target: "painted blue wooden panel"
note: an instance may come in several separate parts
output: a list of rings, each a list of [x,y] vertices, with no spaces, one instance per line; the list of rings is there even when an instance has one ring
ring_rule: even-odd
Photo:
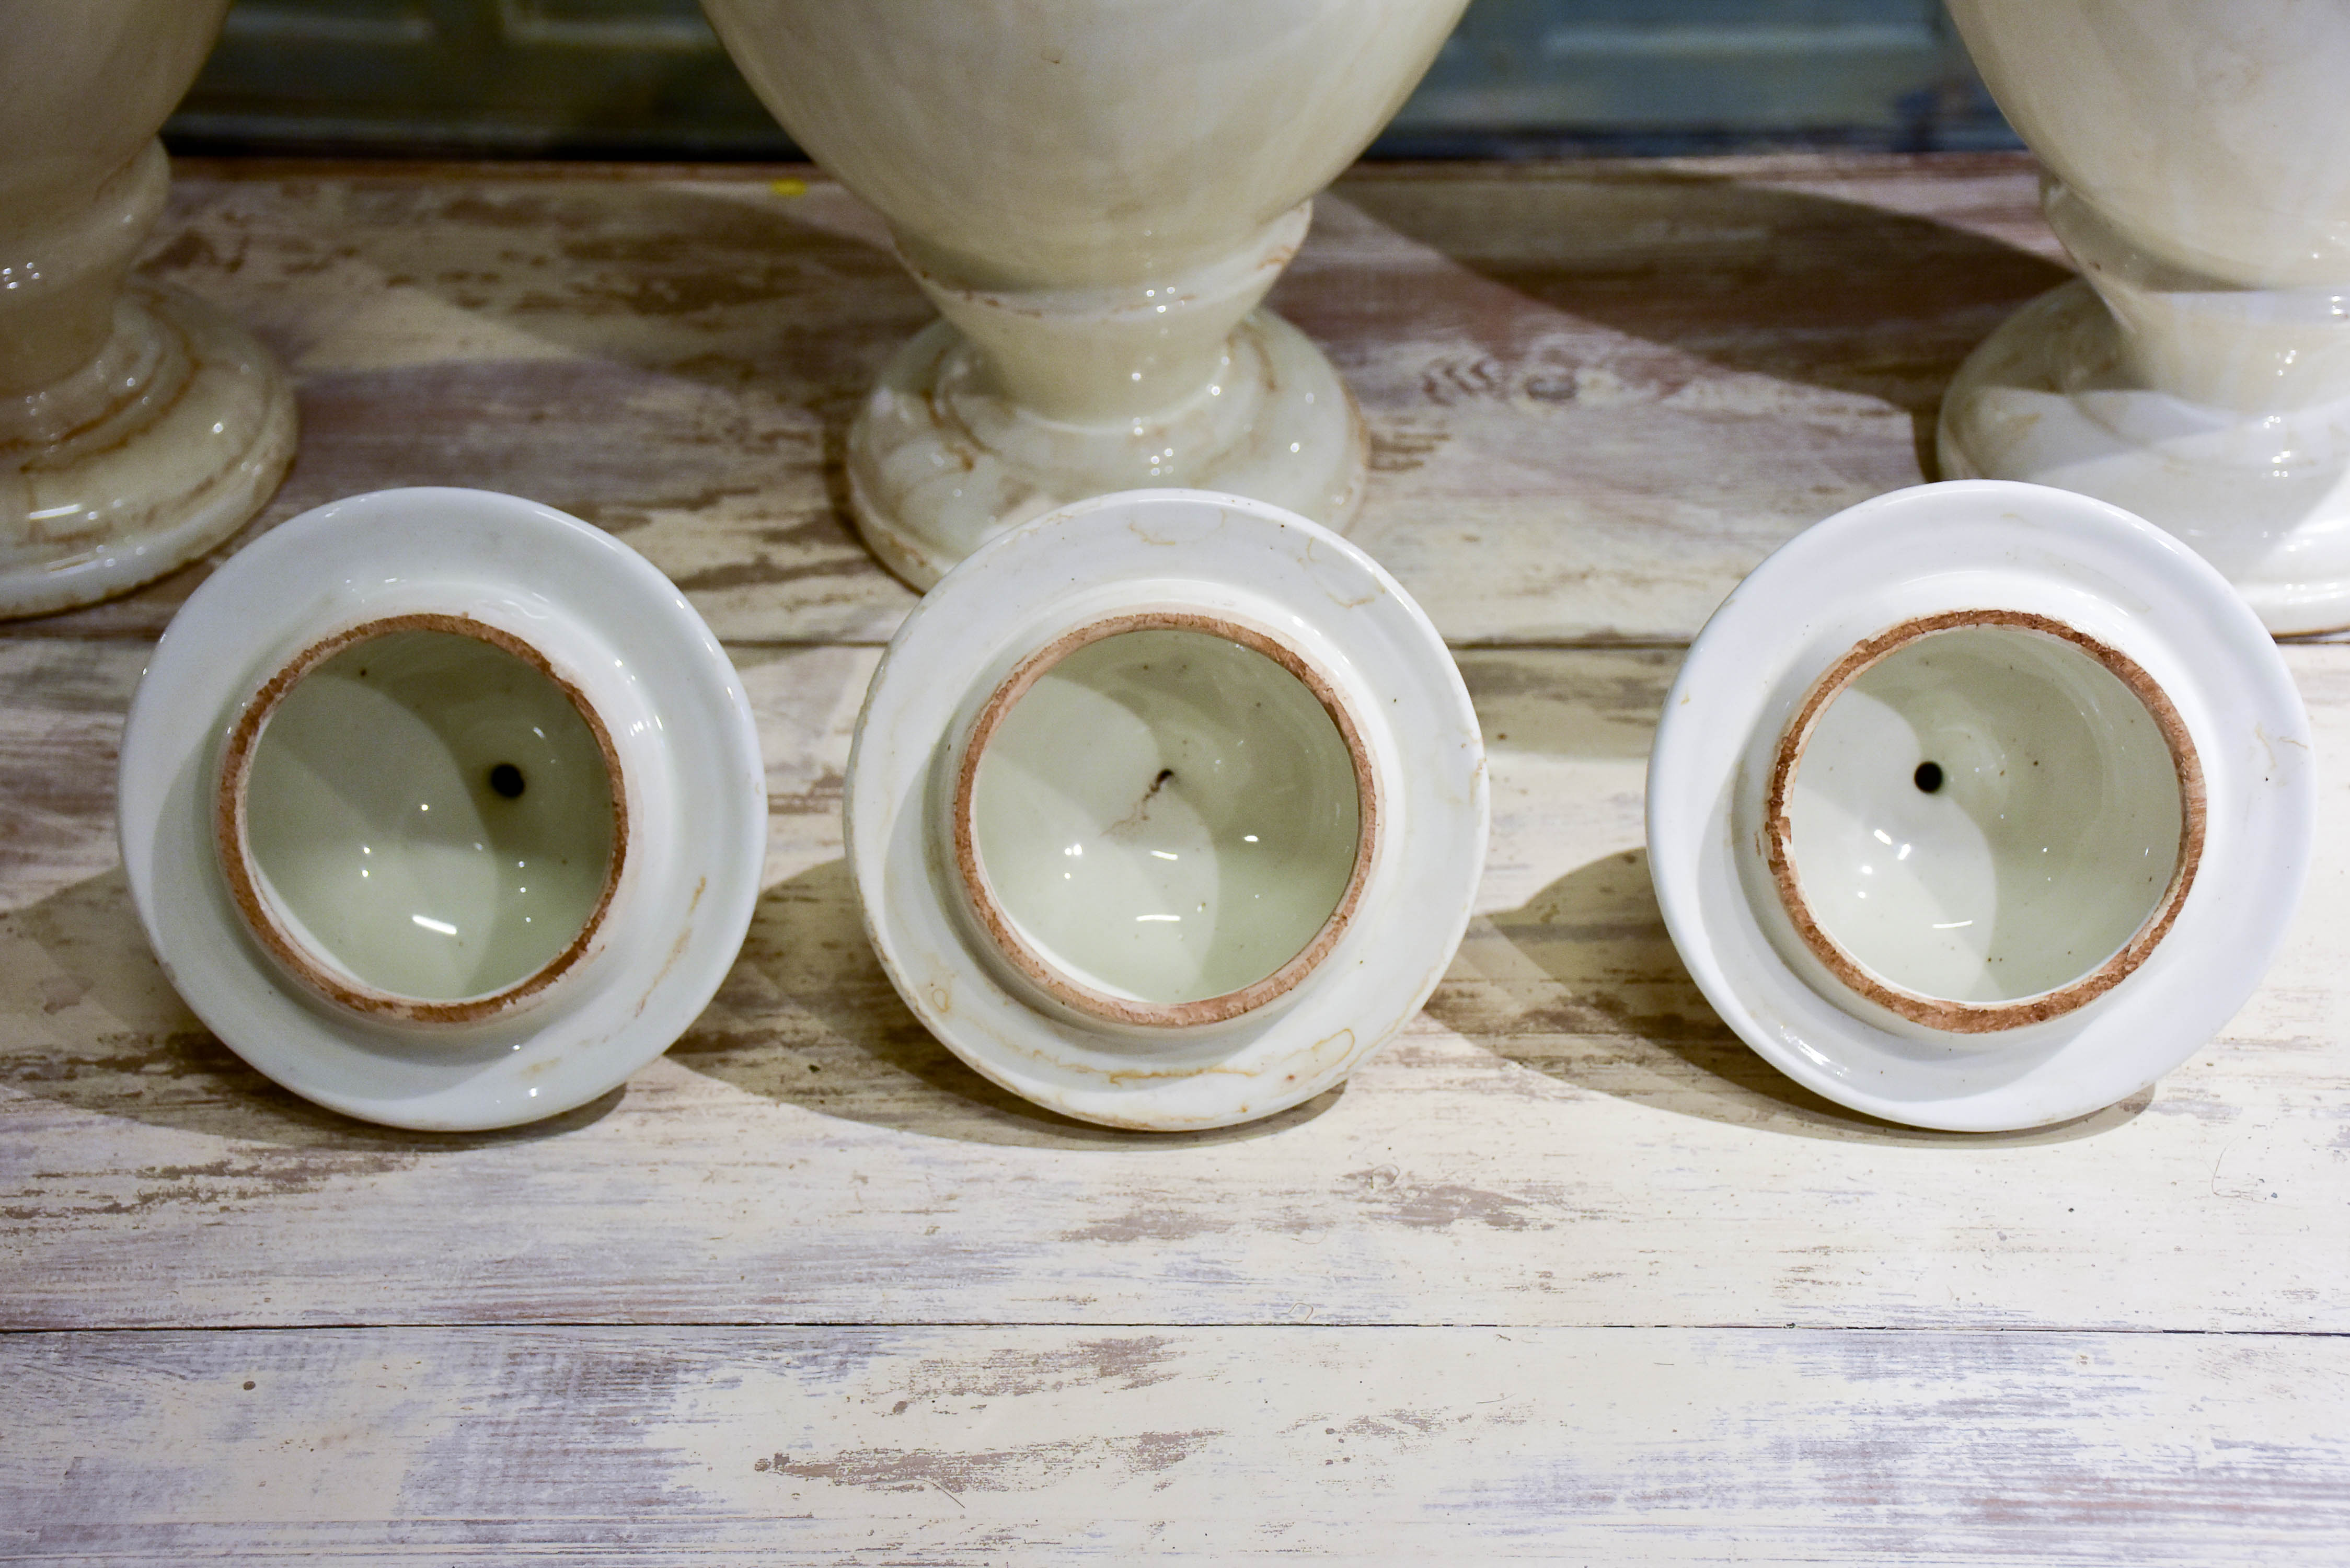
[[[1794,143],[1923,148],[2013,144],[1960,49],[1938,0],[1478,0],[1377,151],[1400,156],[1498,155],[1586,151],[1668,151]],[[238,0],[212,61],[169,130],[178,146],[204,148],[315,148],[658,156],[787,156],[790,145],[735,74],[693,0]]]

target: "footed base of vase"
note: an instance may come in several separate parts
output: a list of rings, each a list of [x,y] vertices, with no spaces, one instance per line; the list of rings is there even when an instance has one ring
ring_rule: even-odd
[[[2139,384],[2129,371],[2112,317],[2085,282],[2054,289],[2017,312],[1970,356],[1946,392],[1937,437],[1941,477],[2026,480],[2088,494],[2143,516],[2187,542],[2227,576],[2274,635],[2302,635],[2350,628],[2350,400],[2272,413],[2249,413],[2185,401]]]
[[[135,284],[117,303],[114,336],[88,367],[31,395],[0,400],[0,618],[45,614],[106,599],[157,578],[206,553],[236,533],[269,500],[292,461],[296,436],[295,404],[283,375],[258,342],[221,311],[177,292]]]
[[[890,362],[849,433],[847,466],[856,522],[868,546],[892,573],[925,590],[986,539],[1019,523],[1093,494],[1172,485],[1227,492],[1277,504],[1335,528],[1342,528],[1360,501],[1366,467],[1367,438],[1351,396],[1325,356],[1300,332],[1267,311],[1257,310],[1232,331],[1217,377],[1191,400],[1170,410],[1111,425],[1080,425],[1039,418],[992,389],[972,348],[950,323],[938,321],[917,336]]]

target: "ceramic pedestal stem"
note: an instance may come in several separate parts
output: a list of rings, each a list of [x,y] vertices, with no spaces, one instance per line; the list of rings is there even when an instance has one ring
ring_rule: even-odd
[[[980,540],[1003,527],[1087,495],[1178,483],[1249,494],[1337,524],[1352,514],[1365,473],[1365,441],[1351,397],[1318,348],[1277,316],[1254,309],[1305,234],[1311,203],[1302,203],[1263,228],[1233,255],[1149,284],[1066,289],[1002,290],[964,286],[918,242],[899,238],[900,257],[945,319],[916,337],[890,363],[849,437],[852,505],[869,545],[898,575],[926,587]]]
[[[226,1],[113,0],[69,7],[0,0],[0,34],[10,45],[0,63],[0,617],[46,613],[122,593],[208,551],[244,524],[275,489],[293,454],[295,412],[283,379],[256,343],[217,311],[176,293],[125,280],[165,201],[169,171],[154,132],[192,80],[216,33]]]
[[[1336,525],[1361,497],[1366,441],[1350,397],[1328,362],[1301,334],[1258,306],[1306,234],[1312,195],[1350,161],[1401,103],[1457,19],[1463,0],[1212,0],[1182,7],[1108,6],[1075,0],[975,0],[943,9],[925,0],[704,0],[712,21],[753,86],[804,148],[889,220],[900,258],[944,317],[889,363],[847,440],[851,500],[861,532],[890,569],[925,588],[988,536],[1072,500],[1137,487],[1180,485],[1246,494]]]
[[[2248,0],[2220,7],[2178,0],[2072,0],[2058,5],[1953,0],[1951,10],[2001,106],[2047,166],[2043,209],[2085,275],[2027,306],[1976,350],[1948,391],[1939,436],[1943,475],[2033,479],[2095,495],[2144,515],[2189,541],[2228,576],[2275,633],[2312,632],[2350,626],[2350,174],[2339,154],[2350,134],[2350,12],[2310,0]]]

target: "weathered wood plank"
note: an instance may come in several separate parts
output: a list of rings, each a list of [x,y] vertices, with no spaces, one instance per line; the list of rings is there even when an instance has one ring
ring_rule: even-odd
[[[1480,651],[1463,659],[1492,744],[1496,830],[1477,921],[1426,1015],[1342,1091],[1249,1129],[1161,1139],[1050,1119],[962,1070],[899,1005],[864,942],[840,858],[836,797],[869,649],[743,650],[776,795],[770,885],[740,963],[693,1033],[619,1094],[541,1128],[477,1138],[406,1135],[340,1121],[272,1089],[207,1037],[165,986],[126,906],[100,791],[47,808],[47,837],[5,873],[17,906],[0,921],[0,1322],[18,1328],[531,1321],[1692,1324],[2328,1330],[2350,1329],[2350,1088],[2339,934],[2350,914],[2350,843],[2330,833],[2288,953],[2230,1030],[2149,1096],[2065,1127],[1988,1138],[1903,1131],[1852,1117],[1782,1081],[1721,1029],[1673,958],[1639,858],[1643,757],[1677,655],[1663,650]],[[20,640],[0,644],[0,712],[26,735],[57,726],[59,777],[100,774],[112,731],[94,714],[135,670],[121,649]],[[2331,813],[2350,780],[2350,652],[2315,646],[2287,653],[2312,706]]]
[[[123,715],[152,645],[132,641],[78,641],[30,637],[0,640],[0,909],[33,900],[114,867],[120,860],[114,832],[115,776]]]
[[[837,805],[857,701],[909,595],[873,567],[838,518],[838,440],[873,369],[928,313],[860,206],[806,171],[185,169],[150,269],[238,310],[295,368],[307,425],[300,463],[264,522],[381,483],[479,483],[545,498],[624,535],[679,579],[733,643],[761,722],[775,812],[767,893],[740,963],[693,1033],[621,1091],[543,1127],[473,1138],[401,1135],[344,1121],[279,1093],[209,1038],[162,982],[123,895],[109,812],[121,705],[192,571],[117,605],[0,631],[0,1559],[156,1562],[326,1553],[342,1561],[810,1559],[950,1563],[1175,1556],[1361,1561],[2308,1563],[2343,1561],[2350,1417],[2350,1088],[2339,934],[2350,919],[2350,845],[2330,831],[2288,953],[2225,1037],[2140,1100],[2060,1129],[1989,1139],[1915,1133],[1856,1119],[1780,1080],[1720,1027],[1671,954],[1639,856],[1642,763],[1676,652],[1523,645],[1683,641],[1752,560],[1818,515],[1914,477],[1941,380],[2008,308],[2063,275],[2020,158],[1790,159],[1362,170],[1342,183],[1274,302],[1328,347],[1362,395],[1378,465],[1357,534],[1428,605],[1462,655],[1492,753],[1496,836],[1470,940],[1423,1018],[1345,1090],[1252,1129],[1154,1139],[1050,1119],[965,1072],[899,1005],[863,942],[841,864]],[[2288,652],[2315,719],[2323,778],[2350,779],[2350,652]]]
[[[1354,535],[1409,586],[1455,642],[1685,640],[1747,568],[1799,528],[1872,493],[1917,481],[1939,390],[1965,352],[2019,303],[2065,277],[2033,209],[2029,160],[1965,155],[1358,170],[1338,184],[1272,302],[1326,346],[1357,390],[1376,442],[1373,482]],[[515,491],[620,532],[670,573],[730,641],[882,640],[913,600],[868,560],[842,520],[838,456],[847,423],[880,364],[930,314],[869,211],[805,169],[621,179],[609,174],[210,167],[182,171],[147,270],[227,306],[277,350],[298,378],[304,429],[299,460],[263,525],[331,498],[390,484],[453,483]],[[155,633],[200,573],[192,570],[124,601],[49,622],[47,634]]]
[[[568,1330],[7,1335],[0,1357],[13,1415],[0,1439],[0,1558],[179,1563],[230,1548],[240,1559],[323,1552],[341,1562],[778,1559],[936,1563],[1170,1559],[1441,1562],[2195,1564],[2338,1563],[2350,1531],[2350,1341],[2277,1336],[1877,1334],[1703,1330]]]

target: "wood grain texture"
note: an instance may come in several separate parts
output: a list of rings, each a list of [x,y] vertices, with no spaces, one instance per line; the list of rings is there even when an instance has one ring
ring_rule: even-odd
[[[1377,442],[1359,539],[1405,580],[1455,644],[1491,749],[1495,833],[1469,940],[1422,1016],[1341,1090],[1251,1128],[1156,1137],[1059,1121],[979,1080],[920,1031],[871,958],[842,864],[838,805],[858,701],[910,595],[870,564],[839,519],[839,441],[879,361],[929,315],[864,209],[807,171],[215,166],[183,170],[148,268],[238,312],[295,369],[306,422],[300,462],[263,521],[389,483],[476,484],[536,496],[614,529],[677,578],[729,641],[760,723],[774,815],[765,892],[742,958],[695,1030],[619,1092],[536,1128],[458,1137],[357,1125],[278,1092],[210,1037],[169,990],[129,908],[110,819],[120,718],[156,635],[203,567],[115,604],[0,631],[0,1561],[154,1563],[316,1555],[341,1561],[1201,1561],[2350,1564],[2350,1035],[2349,648],[2287,650],[2314,722],[2323,792],[2317,867],[2285,954],[2229,1031],[2150,1093],[2072,1125],[2004,1137],[1922,1133],[1856,1118],[1781,1079],[1721,1027],[1672,953],[1641,854],[1644,759],[1683,643],[1754,560],[1818,516],[1916,477],[1942,379],[2010,308],[2064,275],[2019,158],[1810,158],[1360,171],[1340,184],[1274,299],[1351,378]]]
[[[29,1415],[0,1440],[0,1558],[182,1563],[225,1551],[244,1560],[317,1552],[345,1563],[749,1560],[920,1563],[1181,1561],[1935,1563],[2338,1563],[2350,1529],[2350,1437],[2339,1419],[2350,1345],[2341,1339],[1691,1330],[577,1330],[301,1333],[18,1335],[0,1343],[0,1375]]]
[[[1354,535],[1406,583],[1454,642],[1685,641],[1745,570],[1795,531],[1850,504],[1919,478],[1939,391],[1965,353],[2015,306],[2066,277],[2033,206],[2030,161],[2005,156],[1766,160],[1357,171],[1318,203],[1315,229],[1271,301],[1325,347],[1357,392],[1373,437],[1374,474]],[[281,355],[298,380],[304,436],[295,470],[260,526],[330,499],[387,485],[444,483],[510,491],[567,509],[624,535],[678,581],[729,641],[883,640],[914,600],[866,556],[843,521],[840,455],[847,422],[887,356],[931,316],[868,209],[804,168],[617,180],[598,171],[452,177],[213,165],[182,169],[146,270],[230,308]],[[158,632],[201,566],[122,601],[48,622],[46,635]]]
[[[695,1030],[619,1093],[541,1127],[473,1138],[406,1134],[345,1122],[276,1091],[212,1041],[172,995],[142,941],[112,862],[102,794],[10,882],[39,894],[0,919],[0,1254],[11,1281],[0,1321],[16,1328],[497,1322],[1693,1324],[2350,1330],[2350,1102],[2338,939],[2350,909],[2350,846],[2331,836],[2288,952],[2231,1030],[2151,1095],[2066,1127],[1999,1137],[1917,1133],[1857,1118],[1784,1082],[1726,1032],[1692,987],[1660,925],[1640,847],[1643,758],[1678,654],[1659,650],[1479,650],[1463,659],[1492,749],[1495,834],[1476,920],[1427,1012],[1344,1089],[1256,1127],[1182,1137],[1119,1134],[1054,1119],[979,1080],[928,1038],[891,992],[864,940],[839,850],[837,784],[872,649],[747,649],[741,655],[775,789],[769,885],[741,961]],[[134,668],[108,644],[0,643],[0,711],[68,710]],[[2350,778],[2350,664],[2338,648],[2290,654],[2314,709],[2324,777]],[[95,722],[77,733],[97,765],[112,742]]]

